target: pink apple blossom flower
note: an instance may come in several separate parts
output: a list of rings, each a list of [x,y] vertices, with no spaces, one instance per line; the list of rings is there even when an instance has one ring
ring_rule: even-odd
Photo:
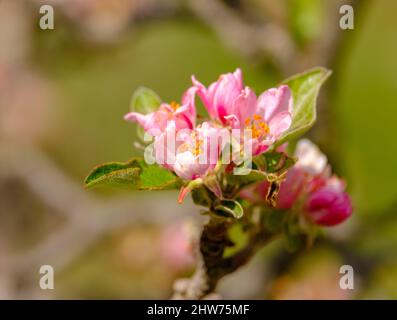
[[[182,130],[178,132],[174,126],[169,126],[164,133],[157,137],[154,144],[156,162],[175,172],[181,178],[187,180],[193,180],[205,177],[216,165],[219,158],[219,129],[208,122],[204,122],[196,127],[194,130]]]
[[[255,111],[252,117],[244,118],[244,126],[241,122],[242,119],[239,119],[240,127],[247,129],[251,129],[252,133],[252,145],[253,155],[261,154],[267,150],[269,146],[273,144],[291,125],[292,119],[292,112],[293,104],[291,92],[287,85],[282,85],[279,87],[270,89],[261,94],[258,99]]]
[[[175,102],[161,104],[158,110],[147,114],[143,114],[135,112],[131,112],[123,116],[125,120],[138,123],[148,133],[153,136],[158,136],[164,131],[169,123],[174,122],[177,130],[182,129],[194,129],[196,119],[195,98],[196,89],[192,87],[185,92],[182,98],[182,105]]]
[[[198,88],[197,94],[198,94],[212,119],[216,120],[225,125],[228,121],[224,117],[235,113],[234,112],[234,101],[241,95],[243,90],[242,73],[240,69],[238,69],[233,73],[222,74],[217,81],[213,83],[207,88],[192,76],[193,85]]]
[[[213,83],[207,88],[202,84],[193,76],[192,78],[193,86],[197,88],[197,93],[203,102],[212,119],[222,124],[243,130],[249,130],[252,136],[244,142],[251,144],[253,156],[264,152],[290,127],[292,120],[292,109],[293,105],[291,92],[288,86],[284,85],[277,88],[272,88],[264,92],[257,98],[252,89],[243,86],[241,69],[237,69],[234,73],[222,74],[217,81]]]

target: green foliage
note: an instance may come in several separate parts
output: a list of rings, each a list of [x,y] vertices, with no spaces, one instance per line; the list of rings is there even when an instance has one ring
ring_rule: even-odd
[[[291,167],[296,163],[296,159],[288,156],[287,154],[274,151],[271,151],[258,156],[253,159],[253,167],[247,175],[237,175],[231,174],[227,176],[228,184],[233,185],[239,185],[240,189],[249,185],[255,183],[266,180],[271,180],[287,171]]]
[[[249,174],[245,175],[237,175],[231,174],[227,175],[227,180],[229,185],[239,185],[240,189],[251,184],[262,181],[266,180],[267,176],[268,175],[264,172],[259,170],[252,169]]]
[[[148,88],[144,87],[140,87],[136,89],[131,99],[130,106],[131,111],[140,113],[145,114],[155,111],[161,105],[161,100],[159,96],[152,90]]]
[[[179,178],[169,171],[164,169],[157,165],[146,165],[142,160],[141,164],[141,168],[142,168],[140,176],[140,187],[143,189],[151,189],[149,190],[159,189],[159,190],[172,188],[179,187],[179,183],[178,182]]]
[[[264,159],[265,169],[265,171],[269,174],[281,174],[286,171],[296,163],[296,159],[282,152],[267,152],[260,156]]]
[[[228,233],[229,241],[230,239],[232,243],[233,241],[233,246],[232,246],[225,248],[223,255],[224,259],[232,256],[242,249],[248,244],[249,238],[249,237],[246,231],[245,233],[244,226],[240,223],[235,223],[229,228]]]
[[[94,187],[100,185],[116,186],[120,187],[123,186],[136,185],[139,181],[140,168],[132,166],[128,164],[117,162],[111,162],[103,165],[97,166],[87,177],[84,182],[87,188]]]
[[[152,90],[148,88],[142,86],[135,90],[132,96],[130,104],[130,111],[139,113],[143,114],[147,114],[152,112],[158,109],[161,103],[160,97]],[[137,126],[137,136],[141,141],[145,141],[144,137],[145,133],[144,129],[140,126]]]
[[[197,188],[191,191],[193,202],[197,205],[203,206],[206,207],[211,207],[212,204],[214,200],[214,195],[206,189],[206,187],[202,186],[204,187]]]
[[[324,68],[316,68],[296,75],[287,79],[282,83],[288,85],[291,89],[294,103],[291,127],[287,130],[277,142],[275,146],[280,145],[289,140],[295,139],[307,131],[314,123],[316,119],[316,101],[321,86],[330,75],[332,72]]]
[[[86,178],[84,182],[85,186],[89,188],[100,186],[122,186],[133,189],[144,190],[156,190],[173,189],[178,188],[181,184],[180,179],[171,172],[156,165],[149,165],[145,163],[143,159],[134,158],[125,163],[115,162],[108,163],[95,167],[92,171]]]
[[[238,201],[229,199],[223,199],[218,202],[214,207],[213,213],[214,213],[219,216],[228,217],[232,217],[238,219],[242,217],[244,213],[244,211],[241,205]]]

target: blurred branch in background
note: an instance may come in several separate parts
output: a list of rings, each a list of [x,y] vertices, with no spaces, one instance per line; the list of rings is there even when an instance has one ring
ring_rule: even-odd
[[[0,157],[2,161],[0,169],[0,175],[1,181],[6,181],[9,177],[17,178],[24,182],[39,199],[55,210],[57,214],[61,214],[66,220],[63,226],[55,229],[31,249],[12,255],[10,261],[12,273],[19,277],[29,277],[23,281],[29,282],[32,288],[37,288],[36,278],[39,268],[44,261],[54,267],[57,272],[61,271],[66,265],[78,257],[85,249],[106,234],[132,224],[143,224],[148,223],[165,224],[175,220],[186,214],[187,205],[164,215],[160,207],[173,200],[166,200],[167,196],[163,196],[160,202],[150,202],[148,207],[134,208],[134,200],[123,197],[116,197],[105,200],[88,193],[79,185],[75,183],[69,178],[47,157],[39,151],[27,146],[20,147],[0,145]],[[22,291],[23,298],[32,297],[32,292],[28,290],[28,293]],[[44,293],[39,289],[35,289],[37,295]]]
[[[273,1],[261,1],[266,19],[258,23],[251,23],[247,22],[245,9],[249,6],[243,1],[236,1],[241,5],[238,10],[230,8],[223,2],[219,0],[204,0],[200,1],[188,0],[189,8],[219,35],[219,38],[232,48],[249,59],[259,59],[268,58],[286,75],[292,74],[317,65],[327,65],[338,48],[337,44],[341,34],[339,26],[339,7],[344,4],[350,4],[354,1],[347,1],[341,0],[324,2],[326,15],[317,11],[324,19],[318,29],[318,35],[303,47],[294,41],[286,19],[281,19],[279,15],[287,17],[289,8],[287,2],[281,2],[277,4]]]
[[[168,16],[174,13],[180,5],[180,1],[176,0],[29,0],[37,6],[45,4],[53,5],[57,9],[59,8],[62,12],[75,26],[80,32],[80,34],[86,41],[98,44],[114,44],[122,40],[123,33],[135,23],[144,20]]]
[[[165,223],[167,217],[158,206],[170,200],[165,198],[158,202],[150,202],[148,207],[141,206],[137,210],[133,198],[121,197],[105,200],[90,194],[63,172],[54,162],[35,146],[48,133],[55,101],[54,96],[54,89],[30,64],[34,15],[23,2],[11,1],[1,1],[0,6],[0,127],[0,185],[2,191],[0,205],[1,230],[0,247],[0,269],[1,273],[0,296],[6,298],[30,298],[39,297],[44,293],[38,289],[37,280],[39,267],[44,263],[52,265],[58,273],[92,244],[104,235],[132,223],[151,223],[160,224]],[[77,21],[90,11],[94,16],[93,21],[100,24],[110,22],[106,19],[107,12],[94,1],[64,1],[65,9],[77,10]],[[15,239],[22,238],[26,221],[33,224],[27,228],[43,229],[38,242],[26,249],[16,250]],[[33,199],[25,195],[31,193],[49,209],[50,216],[39,216],[32,204]],[[40,226],[46,225],[48,220],[53,220],[54,216],[62,216],[60,226],[56,224],[48,231]],[[182,208],[179,207],[168,215],[174,219],[182,214]],[[119,12],[128,12],[120,1]],[[107,37],[110,34],[100,30],[99,34]],[[52,1],[59,6],[62,1]],[[117,28],[110,28],[116,34]],[[113,16],[119,21],[120,15]],[[108,6],[112,6],[111,2],[107,1]],[[97,7],[98,11],[89,10]],[[36,4],[44,4],[42,0]]]
[[[254,59],[263,58],[264,54],[272,59],[281,69],[286,70],[296,48],[290,36],[284,26],[271,22],[257,26],[246,22],[238,11],[232,9],[222,2],[217,0],[206,0],[200,1],[188,0],[187,2],[192,12],[217,33],[220,39],[232,48],[244,56],[249,59]]]

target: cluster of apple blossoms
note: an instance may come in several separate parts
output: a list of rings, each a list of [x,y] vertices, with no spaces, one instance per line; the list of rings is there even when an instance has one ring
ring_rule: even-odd
[[[254,92],[248,87],[244,87],[241,72],[238,68],[233,74],[221,75],[218,80],[207,88],[193,77],[193,86],[188,89],[183,96],[180,104],[175,102],[161,104],[158,110],[145,114],[131,112],[126,115],[124,119],[139,123],[147,133],[155,137],[154,150],[156,162],[175,172],[180,177],[187,180],[192,180],[204,178],[213,172],[223,151],[222,161],[227,164],[231,161],[238,163],[241,153],[245,151],[244,158],[248,158],[265,152],[289,127],[291,123],[292,100],[289,88],[284,85],[274,89],[267,90],[257,98]],[[196,115],[195,99],[196,95],[200,97],[212,120],[197,124]],[[225,147],[231,144],[233,149],[231,157],[225,157]]]
[[[290,168],[283,168],[275,175],[260,169],[260,162],[267,159],[266,154],[289,157],[285,151],[287,142],[280,146],[280,139],[290,130],[293,121],[294,107],[293,95],[289,86],[285,84],[267,90],[257,96],[251,88],[243,85],[242,71],[238,69],[233,73],[222,74],[215,82],[206,87],[192,75],[192,86],[183,94],[181,102],[161,103],[156,110],[146,113],[133,111],[125,115],[125,119],[139,124],[154,141],[144,155],[151,155],[153,162],[174,173],[183,181],[179,198],[180,203],[189,191],[205,187],[208,198],[216,198],[218,206],[222,200],[243,199],[254,204],[261,204],[283,210],[299,210],[309,222],[325,226],[337,225],[350,216],[352,209],[349,196],[345,191],[345,182],[333,175],[324,155],[310,141],[304,140],[298,142],[293,159],[298,161]],[[196,99],[200,99],[209,114],[208,120],[198,123],[196,107]],[[263,172],[262,181],[251,181],[252,173]],[[241,176],[231,183],[227,175]],[[237,181],[243,181],[238,188],[234,189]],[[276,190],[269,198],[272,188]]]
[[[133,95],[129,113],[125,115],[125,120],[137,123],[137,134],[144,151],[143,157],[135,157],[126,162],[111,162],[95,167],[84,181],[87,188],[104,185],[121,186],[136,190],[154,190],[179,189],[179,203],[190,193],[194,203],[205,208],[202,213],[210,216],[199,237],[194,243],[198,248],[196,273],[189,279],[184,279],[175,286],[174,298],[200,299],[214,291],[219,280],[224,276],[235,271],[252,257],[258,249],[280,236],[286,241],[287,247],[293,250],[298,248],[303,244],[310,245],[322,226],[334,226],[346,220],[352,214],[352,205],[344,180],[333,174],[326,156],[309,140],[300,138],[316,121],[316,100],[321,86],[331,73],[323,68],[316,68],[284,80],[279,86],[267,90],[257,96],[251,88],[244,85],[241,70],[221,75],[218,80],[206,87],[193,76],[191,85],[182,96],[180,102],[163,102],[157,94],[148,88],[140,87]],[[196,108],[200,100],[208,114],[198,116]],[[175,258],[190,246],[178,246],[176,251],[170,251]],[[166,248],[172,249],[173,236],[166,234]]]

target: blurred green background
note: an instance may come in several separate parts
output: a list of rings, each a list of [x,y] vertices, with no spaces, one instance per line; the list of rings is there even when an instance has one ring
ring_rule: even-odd
[[[394,16],[397,11],[397,3],[385,0],[370,1],[264,0],[203,1],[75,0],[54,3],[55,30],[41,30],[38,26],[40,1],[16,1],[2,0],[0,6],[0,259],[0,298],[169,298],[174,279],[191,274],[193,263],[183,255],[185,235],[193,233],[190,219],[196,220],[199,211],[190,202],[178,207],[174,192],[140,194],[112,190],[86,191],[81,187],[84,176],[96,164],[112,160],[123,161],[141,152],[132,146],[136,136],[135,126],[123,121],[133,91],[142,84],[153,89],[166,101],[178,100],[189,85],[192,73],[206,85],[215,80],[219,74],[232,71],[238,66],[243,70],[245,83],[260,92],[294,73],[320,64],[334,71],[320,96],[318,123],[308,134],[328,156],[335,172],[346,179],[355,206],[354,217],[345,225],[329,230],[311,251],[288,253],[279,242],[269,246],[245,268],[221,282],[220,292],[226,298],[326,298],[347,299],[376,298],[397,299],[397,192],[396,145],[393,141],[397,114],[397,21]],[[55,290],[43,291],[38,288],[38,266],[44,264],[55,265]],[[339,266],[351,263],[356,273],[355,291],[339,290]],[[354,30],[340,30],[339,25],[339,7],[348,2],[354,7]]]

